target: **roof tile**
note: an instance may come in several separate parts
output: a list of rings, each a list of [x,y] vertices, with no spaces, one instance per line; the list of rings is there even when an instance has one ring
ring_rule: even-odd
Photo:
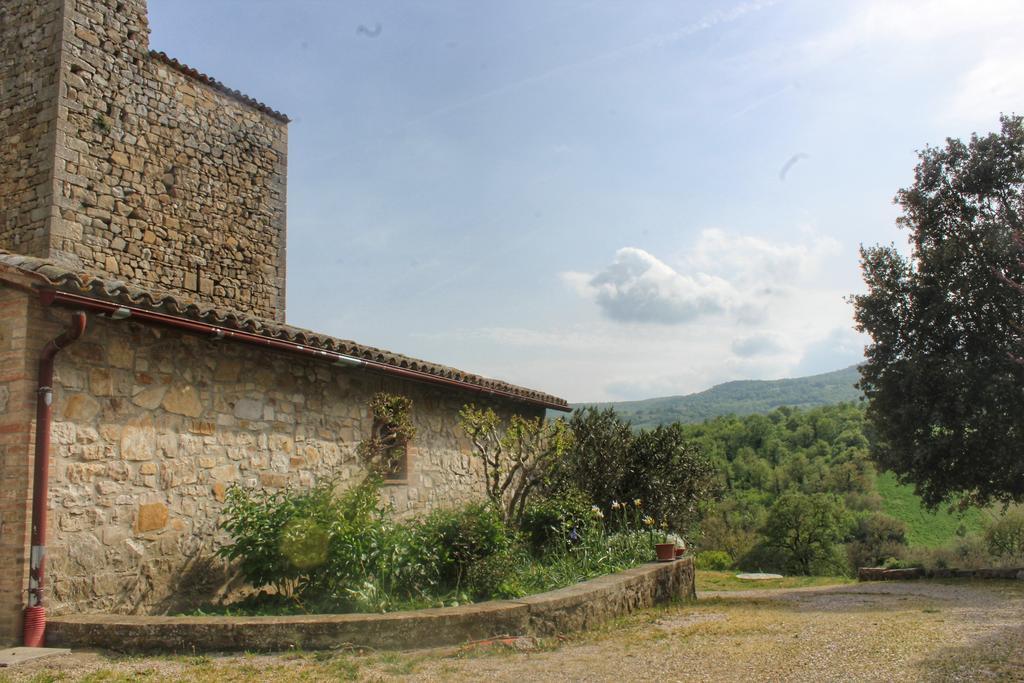
[[[48,287],[125,305],[129,305],[232,329],[243,330],[264,336],[371,360],[399,368],[409,368],[432,375],[454,379],[463,383],[504,392],[529,401],[568,407],[566,400],[548,394],[441,365],[427,362],[388,351],[254,316],[237,310],[220,308],[193,300],[179,292],[146,289],[123,281],[75,271],[46,260],[0,250],[0,268],[11,268],[40,277]]]
[[[235,89],[231,88],[220,81],[181,62],[163,52],[157,51],[150,51],[150,56],[154,59],[163,63],[188,76],[205,84],[222,93],[240,101],[284,123],[291,122],[288,116],[253,98]]]

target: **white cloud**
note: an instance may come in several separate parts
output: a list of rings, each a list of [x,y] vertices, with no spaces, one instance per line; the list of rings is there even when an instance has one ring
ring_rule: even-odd
[[[865,344],[870,340],[864,335],[857,332],[851,327],[844,326],[835,328],[822,338],[815,341],[806,346],[799,362],[794,369],[796,375],[809,375],[822,373],[851,365],[863,361],[863,351]]]
[[[735,339],[731,345],[732,352],[738,356],[745,358],[776,355],[783,353],[787,350],[785,342],[779,335],[772,333],[760,333]]]
[[[808,233],[806,242],[797,244],[783,244],[752,236],[732,235],[720,229],[709,229],[702,232],[695,246],[682,258],[689,267],[730,277],[740,285],[767,288],[778,286],[814,276],[819,272],[828,258],[840,251],[840,244],[834,239]]]
[[[844,17],[837,28],[808,42],[808,46],[820,55],[828,56],[878,42],[898,42],[911,45],[966,37],[989,36],[995,31],[1005,30],[1009,26],[1019,26],[1024,19],[1024,5],[1018,0],[874,0],[870,2],[853,3],[854,11]]]
[[[999,113],[1024,112],[1024,49],[1019,42],[995,47],[972,69],[960,78],[948,112],[952,118],[970,121],[985,121],[995,125],[995,116]]]
[[[702,316],[724,312],[735,305],[737,294],[731,284],[722,278],[698,272],[692,275],[680,273],[644,250],[634,247],[626,247],[617,251],[613,262],[596,274],[567,273],[563,276],[580,293],[594,300],[609,319],[630,322],[673,324],[687,322]]]
[[[767,300],[787,297],[795,285],[814,277],[828,257],[838,251],[839,244],[830,238],[813,237],[804,244],[777,244],[755,237],[730,235],[723,230],[704,230],[694,246],[674,268],[646,251],[636,247],[626,247],[617,251],[612,262],[597,273],[564,272],[562,278],[583,297],[593,300],[608,319],[621,322],[675,325],[689,323],[701,318],[724,314],[746,324],[763,322]]]
[[[873,0],[852,4],[853,11],[843,17],[835,29],[813,37],[803,44],[801,52],[804,61],[815,63],[826,62],[848,53],[866,49],[878,54],[887,54],[894,67],[933,69],[934,61],[920,58],[924,55],[959,55],[960,68],[948,74],[950,89],[945,107],[936,111],[940,118],[977,124],[994,124],[996,114],[1024,110],[1024,42],[1020,38],[1020,27],[1024,25],[1024,3],[1019,0]]]

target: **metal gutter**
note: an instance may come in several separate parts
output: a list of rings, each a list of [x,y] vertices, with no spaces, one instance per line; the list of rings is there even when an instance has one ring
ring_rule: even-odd
[[[86,310],[103,314],[114,320],[132,319],[182,330],[219,339],[227,339],[319,359],[341,366],[358,367],[415,381],[457,388],[489,396],[498,397],[564,412],[572,412],[568,406],[542,399],[523,396],[507,391],[443,377],[420,371],[399,367],[376,361],[325,350],[302,344],[275,339],[254,333],[226,328],[198,321],[135,307],[118,304],[58,290],[45,289],[40,291],[40,298],[44,305],[56,305]]]

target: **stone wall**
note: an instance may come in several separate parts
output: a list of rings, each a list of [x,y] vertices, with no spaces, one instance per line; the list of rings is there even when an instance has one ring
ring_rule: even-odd
[[[62,225],[53,227],[51,259],[80,264],[88,271],[113,275],[149,287],[184,290],[199,300],[284,321],[285,255],[286,122],[208,85],[149,53],[145,0],[67,0],[70,7],[65,24],[65,61],[56,170]]]
[[[388,650],[448,646],[494,638],[531,635],[549,637],[592,628],[638,610],[675,601],[696,599],[694,566],[691,557],[664,563],[651,563],[561,589],[516,600],[486,602],[462,606],[380,614],[307,615],[276,617],[158,617],[102,615],[70,615],[50,620],[47,631],[47,645],[82,648],[110,648],[125,652],[193,653],[224,651],[282,651],[290,649],[335,649],[342,645]]]
[[[219,342],[156,327],[92,316],[86,337],[58,356],[51,479],[51,518],[49,546],[50,608],[56,612],[159,612],[192,604],[223,589],[225,567],[211,555],[225,537],[216,528],[226,489],[233,484],[270,488],[305,487],[330,474],[345,482],[360,481],[366,469],[356,456],[356,444],[368,434],[373,422],[367,405],[374,392],[386,391],[411,397],[417,434],[411,445],[407,484],[385,486],[384,494],[400,516],[483,496],[482,474],[457,423],[458,410],[477,395],[389,378],[360,369],[343,368],[234,342]],[[533,415],[542,411],[519,406],[518,411]],[[508,415],[511,404],[495,406]]]
[[[44,255],[48,247],[47,226],[52,211],[54,142],[57,107],[59,49],[62,0],[0,0],[0,248],[35,255]]]
[[[27,348],[30,344],[28,294],[0,286],[0,643],[12,642],[21,627],[21,617],[27,593],[27,535],[30,504],[31,451],[33,440],[33,421],[35,410],[35,370],[30,362]]]
[[[132,281],[147,288],[179,290],[194,299],[280,321],[285,318],[285,291],[287,119],[165,58],[149,53],[146,0],[3,0],[3,58],[0,79],[0,248],[46,258],[73,268]]]

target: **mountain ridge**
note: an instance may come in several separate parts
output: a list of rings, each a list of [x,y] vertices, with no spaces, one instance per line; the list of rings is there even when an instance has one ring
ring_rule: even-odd
[[[860,379],[857,365],[834,371],[801,377],[772,380],[735,380],[719,384],[701,392],[689,394],[628,401],[570,404],[573,409],[589,406],[600,408],[612,408],[623,417],[630,420],[635,427],[650,427],[674,422],[693,423],[728,414],[740,416],[767,412],[783,406],[804,408],[858,401],[862,395],[853,385]]]

